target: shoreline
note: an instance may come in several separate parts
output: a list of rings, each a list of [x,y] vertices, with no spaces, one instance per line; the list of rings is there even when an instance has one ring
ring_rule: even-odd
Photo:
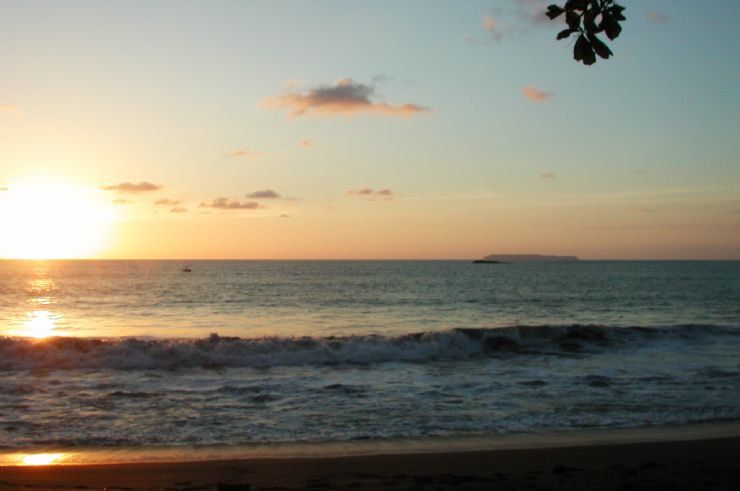
[[[28,490],[93,489],[195,491],[219,490],[224,491],[318,489],[329,491],[344,489],[422,490],[465,489],[472,491],[494,489],[578,490],[593,489],[736,489],[740,481],[740,436],[719,438],[633,443],[617,443],[538,448],[501,449],[458,452],[328,457],[232,459],[194,462],[0,467],[0,489]]]
[[[334,442],[267,443],[237,446],[159,447],[112,447],[70,448],[54,447],[0,450],[0,468],[27,467],[23,459],[36,455],[54,456],[52,466],[129,465],[203,463],[223,461],[236,461],[359,458],[365,457],[452,454],[479,452],[544,450],[555,450],[560,448],[613,446],[639,444],[665,444],[727,438],[740,438],[740,419],[726,422],[704,422],[685,424],[625,428],[579,429],[485,436],[440,437],[365,440]]]

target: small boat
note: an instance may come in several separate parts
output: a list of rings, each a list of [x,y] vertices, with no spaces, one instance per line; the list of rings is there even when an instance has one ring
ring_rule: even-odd
[[[192,272],[192,269],[188,267],[186,267],[181,270],[182,272],[186,272],[187,273]]]

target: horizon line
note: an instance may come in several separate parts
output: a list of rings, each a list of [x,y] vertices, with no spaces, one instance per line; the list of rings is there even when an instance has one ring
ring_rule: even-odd
[[[332,261],[337,262],[341,261],[372,262],[393,261],[397,262],[406,261],[438,261],[455,262],[474,261],[481,257],[471,257],[469,258],[0,258],[0,261],[35,261],[39,262],[46,261],[178,261],[185,262],[250,261],[300,261],[304,262],[313,261]],[[561,263],[611,261],[701,261],[735,262],[740,261],[740,257],[734,258],[618,258],[583,258],[574,256],[577,260],[569,261],[511,261],[511,263],[518,262],[556,262]]]

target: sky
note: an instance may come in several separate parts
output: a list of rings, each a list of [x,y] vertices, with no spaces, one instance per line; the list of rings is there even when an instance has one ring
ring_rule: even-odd
[[[563,20],[546,21],[540,0],[463,1],[68,1],[2,0],[0,115],[0,257],[77,257],[155,259],[469,259],[491,254],[531,253],[576,255],[586,259],[740,259],[740,33],[740,1],[626,1],[622,35],[609,44],[615,56],[587,67],[572,60],[572,40],[555,41]]]

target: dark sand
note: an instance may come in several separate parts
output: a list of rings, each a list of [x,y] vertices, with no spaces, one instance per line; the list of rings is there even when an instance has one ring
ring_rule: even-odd
[[[447,453],[287,459],[260,459],[170,463],[32,467],[0,467],[0,489],[27,490],[107,489],[112,490],[216,490],[221,482],[221,490],[245,490],[249,484],[252,490],[336,490],[340,489],[353,490],[581,490],[740,490],[740,437],[730,437],[692,441],[621,444]]]

